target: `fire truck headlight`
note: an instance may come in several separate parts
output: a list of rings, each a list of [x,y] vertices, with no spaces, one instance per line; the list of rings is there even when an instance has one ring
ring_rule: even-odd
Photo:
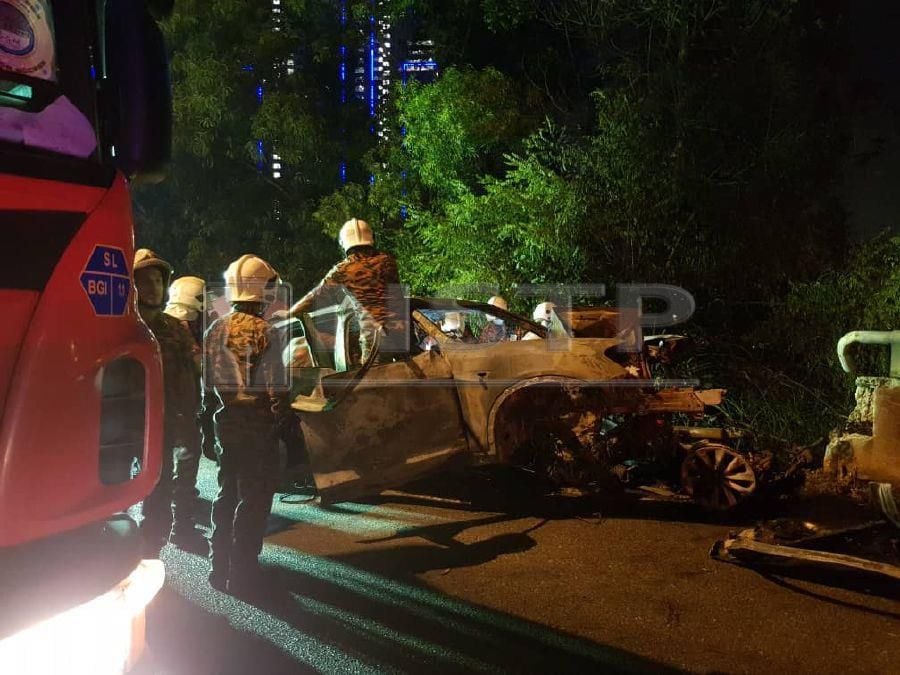
[[[158,560],[143,560],[129,576],[108,592],[90,601],[54,616],[0,641],[0,672],[24,675],[38,675],[62,673],[92,675],[116,675],[125,672],[138,661],[144,646],[144,613],[147,606],[162,586],[164,579],[164,564]]]

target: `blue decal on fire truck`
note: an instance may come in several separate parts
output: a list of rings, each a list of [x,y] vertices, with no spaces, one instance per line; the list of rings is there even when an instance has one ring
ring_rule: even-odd
[[[94,249],[80,278],[81,284],[87,294],[95,313],[100,316],[123,316],[126,312],[131,290],[131,279],[123,250],[118,248],[98,245]]]

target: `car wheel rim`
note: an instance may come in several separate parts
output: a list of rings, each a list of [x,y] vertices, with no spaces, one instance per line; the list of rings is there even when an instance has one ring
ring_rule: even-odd
[[[717,510],[725,510],[736,506],[755,491],[757,482],[753,469],[744,457],[725,445],[711,443],[694,446],[682,464],[682,485],[684,490],[703,506]]]

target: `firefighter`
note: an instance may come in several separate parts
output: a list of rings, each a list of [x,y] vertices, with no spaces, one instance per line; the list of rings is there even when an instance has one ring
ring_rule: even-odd
[[[489,299],[487,304],[492,306],[497,307],[503,310],[508,310],[508,304],[504,297],[497,295],[499,296],[493,296]]]
[[[202,342],[202,318],[201,313],[204,309],[205,283],[203,279],[191,276],[184,276],[176,279],[171,283],[168,293],[168,301],[164,310],[165,313],[179,320],[191,333],[197,346],[196,353],[199,364],[200,346]]]
[[[279,276],[267,262],[254,255],[244,255],[230,265],[225,273],[227,296],[233,310],[214,322],[204,335],[205,385],[217,402],[215,425],[220,447],[218,478],[219,490],[212,507],[212,532],[210,538],[210,583],[215,588],[235,594],[252,591],[258,571],[258,560],[274,493],[277,486],[280,461],[277,432],[289,417],[281,333],[261,317],[274,299]]]
[[[188,547],[198,535],[194,528],[193,515],[195,492],[196,472],[182,471],[175,472],[175,456],[181,466],[191,466],[200,459],[192,457],[190,453],[199,451],[200,443],[196,419],[199,401],[199,377],[194,358],[194,341],[188,329],[178,320],[163,312],[166,288],[172,275],[172,266],[151,250],[144,248],[136,251],[133,268],[140,315],[158,341],[162,358],[165,402],[163,463],[159,481],[154,490],[144,501],[142,530],[147,553],[157,555],[167,539],[182,547]]]
[[[194,339],[194,355],[198,373],[201,371],[202,356],[203,324],[206,288],[205,281],[197,277],[185,276],[174,280],[169,289],[169,301],[164,311],[181,322],[189,331]],[[208,403],[205,396],[201,394],[200,409],[198,419],[202,440],[202,454],[211,460],[218,461],[218,455],[213,418],[215,407],[212,403]],[[196,463],[199,468],[199,455]],[[176,473],[179,466],[176,462]]]
[[[199,389],[201,375],[203,316],[205,293],[205,283],[203,279],[191,276],[184,276],[174,280],[169,288],[168,299],[164,312],[179,321],[189,332],[193,339],[192,352],[196,370],[195,374]],[[196,481],[201,453],[213,460],[217,460],[213,422],[213,406],[207,404],[201,395],[200,402],[200,409],[197,419],[201,435],[201,446],[175,455],[175,478],[176,486],[182,480],[187,484],[192,484],[195,503],[199,496]]]
[[[384,333],[380,353],[384,355],[382,362],[389,361],[393,357],[408,353],[407,320],[403,315],[404,302],[396,260],[391,254],[376,249],[373,231],[367,222],[357,218],[351,218],[340,229],[339,240],[346,257],[332,268],[318,285],[292,306],[284,316],[295,317],[320,305],[336,304],[339,300],[334,293],[343,287],[357,300],[360,315],[362,358],[366,358],[371,347],[369,335],[380,328]]]
[[[494,343],[504,341],[509,338],[509,333],[502,318],[487,314],[486,317],[488,321],[479,333],[478,338],[478,343]],[[508,302],[501,296],[493,296],[488,300],[488,304],[503,310],[508,310]]]
[[[464,318],[462,312],[447,312],[444,316],[440,326],[441,331],[447,335],[462,340],[466,329]]]
[[[542,302],[537,305],[534,310],[532,316],[533,320],[546,328],[550,328],[556,305],[552,302]]]

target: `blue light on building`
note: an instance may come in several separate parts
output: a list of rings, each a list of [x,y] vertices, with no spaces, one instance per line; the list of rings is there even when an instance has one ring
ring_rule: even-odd
[[[265,168],[265,156],[264,143],[260,138],[257,142],[257,169],[262,172]]]
[[[339,99],[341,104],[345,104],[347,100],[346,88],[347,72],[347,46],[342,44],[339,49],[340,58],[339,69],[339,79],[340,83],[339,92]]]
[[[436,61],[430,60],[425,61],[413,60],[405,61],[401,64],[401,70],[405,72],[426,72],[438,70],[438,65]]]
[[[402,62],[400,67],[402,84],[406,84],[411,73],[419,74],[424,73],[432,73],[436,75],[438,71],[438,65],[436,61],[430,60],[409,60]]]
[[[374,16],[370,16],[370,23],[373,27],[370,31],[369,37],[368,70],[369,75],[368,94],[369,116],[374,118],[376,114],[377,100],[376,58],[376,38],[374,28]]]

